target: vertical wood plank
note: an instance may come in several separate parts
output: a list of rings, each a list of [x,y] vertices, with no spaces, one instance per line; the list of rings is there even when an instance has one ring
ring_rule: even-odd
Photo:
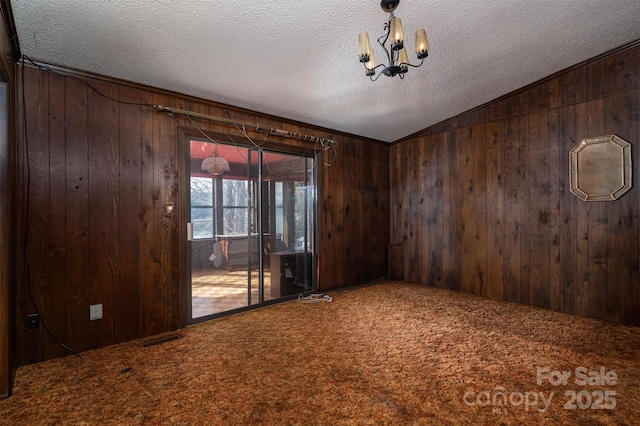
[[[88,300],[90,305],[103,304],[103,319],[90,322],[91,347],[100,347],[116,342],[115,316],[113,315],[115,298],[118,291],[118,285],[120,257],[120,245],[118,229],[120,204],[119,195],[119,174],[118,103],[105,97],[117,98],[117,88],[113,85],[100,82],[91,82],[98,91],[106,96],[101,96],[92,90],[88,95],[89,179],[89,271],[90,269]]]
[[[630,196],[623,196],[614,202],[607,202],[607,213],[608,223],[607,256],[609,260],[608,287],[608,299],[607,320],[615,322],[635,325],[640,324],[640,314],[638,280],[638,242],[637,238],[638,230],[637,200]],[[606,134],[615,134],[628,141],[636,141],[637,114],[636,101],[637,94],[633,92],[629,92],[607,97],[605,101],[606,117]]]
[[[466,165],[467,159],[467,150],[465,138],[465,132],[469,128],[464,128],[455,131],[455,144],[452,149],[455,154],[455,160],[452,164],[452,173],[456,175],[455,185],[452,191],[455,210],[454,254],[455,276],[451,288],[455,290],[461,290],[463,279],[463,272],[466,260],[464,254],[464,249],[465,237],[467,233],[466,226],[467,222],[465,217],[464,202],[467,190],[467,169]]]
[[[588,293],[588,316],[603,320],[607,319],[608,293],[608,272],[609,266],[607,260],[607,203],[592,202],[588,203],[589,237],[588,249],[589,253],[589,267],[588,274],[589,278]],[[587,103],[587,136],[594,136],[603,135],[605,131],[605,120],[604,99]]]
[[[473,133],[475,136],[475,156],[474,160],[475,176],[475,248],[476,252],[475,265],[475,280],[472,294],[487,296],[487,196],[487,152],[486,129],[486,125],[479,125],[473,127]]]
[[[187,283],[186,272],[187,268],[186,217],[186,201],[190,202],[190,182],[188,177],[190,170],[186,165],[191,163],[187,151],[188,142],[185,137],[183,129],[189,124],[188,117],[184,116],[174,122],[174,133],[175,143],[173,151],[174,160],[173,165],[173,183],[175,191],[172,197],[174,208],[173,212],[166,215],[171,219],[173,228],[172,235],[173,241],[172,254],[173,258],[171,271],[173,283],[171,287],[172,309],[174,313],[170,323],[171,329],[186,327],[191,317],[192,301],[189,296],[191,292],[187,290]],[[176,108],[188,110],[188,101],[181,96],[175,102]]]
[[[394,145],[390,149],[390,168],[389,172],[390,204],[390,240],[388,272],[389,279],[395,279],[404,280],[404,246],[402,236],[402,217],[401,213],[403,204],[402,189],[399,173],[401,169],[402,147],[407,144]]]
[[[178,298],[175,292],[174,283],[177,283],[177,268],[174,262],[177,257],[177,227],[173,220],[174,216],[166,213],[165,206],[167,202],[176,202],[178,189],[177,176],[176,143],[164,143],[168,140],[177,141],[176,124],[172,118],[164,114],[155,114],[154,119],[154,127],[153,131],[155,156],[154,161],[154,221],[156,222],[155,249],[159,264],[159,280],[154,285],[154,294],[157,298],[158,304],[155,308],[157,323],[156,333],[177,328],[179,313]],[[154,95],[154,103],[173,107],[177,99],[166,96]]]
[[[392,197],[397,199],[396,203],[391,205],[391,211],[397,208],[396,217],[396,231],[392,230],[391,241],[395,241],[399,250],[402,250],[402,269],[399,274],[402,276],[404,281],[409,281],[409,271],[408,264],[413,260],[408,257],[409,253],[408,244],[408,228],[406,212],[409,210],[406,207],[408,203],[407,167],[409,167],[409,159],[407,153],[410,144],[400,144],[396,146],[397,158],[394,165],[390,167],[398,167],[390,172],[397,177],[397,182],[394,183],[395,186],[391,186]],[[414,214],[419,215],[419,211]],[[412,143],[419,143],[415,141]]]
[[[486,109],[486,121],[490,122],[503,120],[521,115],[528,107],[528,93],[524,92],[525,93],[517,93],[494,102]]]
[[[587,101],[594,101],[605,98],[606,80],[605,69],[606,59],[604,58],[599,60],[592,62],[587,65]]]
[[[594,203],[583,202],[573,195],[575,206],[575,221],[576,225],[575,242],[576,251],[575,282],[576,295],[575,310],[575,314],[582,316],[588,316],[589,312],[589,265],[590,261],[589,244],[590,235],[589,224],[589,205]],[[576,104],[576,136],[575,140],[576,144],[588,136],[588,103]]]
[[[520,271],[519,294],[519,303],[530,304],[531,255],[530,247],[531,225],[529,216],[530,214],[530,166],[531,162],[529,156],[529,116],[520,118],[517,124],[518,128],[518,137],[521,142],[519,149],[519,156],[521,160],[520,168],[521,176],[518,187],[519,196],[521,197],[520,210],[521,235],[520,252]]]
[[[561,282],[564,269],[572,268],[573,264],[563,264],[561,260],[561,253],[571,245],[565,241],[561,241],[566,235],[560,235],[561,225],[570,228],[573,217],[563,217],[565,204],[563,203],[564,199],[565,182],[560,179],[560,170],[568,166],[566,161],[562,165],[563,159],[562,153],[565,149],[562,135],[565,125],[564,121],[565,115],[560,113],[568,108],[566,107],[549,110],[548,144],[549,150],[547,154],[549,170],[549,290],[549,307],[556,311],[560,311],[563,304],[564,289]],[[570,175],[567,169],[566,176]]]
[[[184,317],[185,305],[181,303],[187,301],[182,296],[179,284],[180,280],[179,276],[184,274],[180,268],[180,254],[186,243],[178,237],[184,231],[184,227],[179,227],[179,214],[167,212],[167,203],[173,203],[174,211],[182,211],[182,192],[185,188],[180,180],[180,171],[183,167],[180,161],[179,148],[185,142],[179,141],[179,128],[184,127],[186,120],[185,116],[177,120],[167,121],[167,134],[171,136],[167,139],[174,142],[167,145],[167,153],[170,157],[168,168],[165,172],[165,186],[167,193],[166,201],[162,206],[164,219],[170,227],[167,236],[167,240],[170,256],[170,260],[167,264],[166,270],[168,275],[168,310],[172,313],[165,323],[165,330],[177,330],[180,326],[181,316]],[[185,101],[183,97],[177,97],[174,101],[174,107],[185,110]]]
[[[527,90],[525,109],[525,114],[532,114],[548,110],[549,109],[550,89],[550,85],[548,81],[544,83],[535,85]]]
[[[486,280],[488,297],[501,300],[503,296],[504,283],[503,279],[504,257],[504,184],[503,179],[504,157],[504,120],[488,123],[486,128],[487,136],[487,263]]]
[[[575,106],[558,109],[558,143],[564,158],[558,158],[560,169],[560,176],[567,176],[559,180],[560,206],[560,275],[560,300],[559,311],[575,314],[576,299],[577,295],[576,290],[576,208],[577,198],[570,193],[568,176],[569,172],[567,156],[569,151],[575,146]],[[556,292],[554,289],[554,297]]]
[[[398,144],[400,145],[395,145],[390,148],[390,169],[389,174],[390,196],[390,203],[391,207],[390,212],[390,244],[395,245],[402,243],[401,236],[401,224],[402,198],[401,196],[402,186],[400,182],[399,172],[401,169],[402,148],[405,144]]]
[[[346,252],[344,257],[346,277],[347,282],[359,282],[362,280],[363,272],[360,268],[347,268],[346,265],[362,264],[363,260],[363,241],[358,239],[359,238],[361,226],[363,230],[366,219],[358,214],[364,206],[363,205],[360,198],[350,197],[347,193],[345,204],[345,230],[344,228],[345,241],[349,241],[345,248]],[[348,192],[355,191],[362,194],[365,190],[365,187],[361,177],[362,170],[357,167],[350,167],[345,172],[345,178],[349,185],[345,188]],[[346,148],[345,152],[349,158],[353,158],[356,164],[362,163],[362,152],[361,148],[357,142],[354,141],[344,148]]]
[[[420,138],[404,146],[403,172],[401,176],[403,183],[403,201],[404,209],[402,213],[402,237],[404,241],[404,280],[411,282],[419,282],[415,279],[420,278],[420,283],[426,284],[426,265],[424,261],[425,251],[428,244],[426,233],[422,234],[419,242],[415,242],[414,226],[424,223],[425,213],[425,205],[416,205],[412,197],[416,191],[422,198],[424,194],[424,183],[427,178],[426,164],[425,149],[425,138]],[[412,179],[416,167],[420,167],[418,181]],[[414,249],[420,243],[420,252]]]
[[[406,198],[405,204],[408,208],[406,213],[404,226],[405,244],[405,277],[411,282],[418,283],[422,274],[422,266],[421,259],[416,257],[429,245],[423,239],[426,234],[419,235],[419,230],[423,223],[420,217],[423,212],[419,201],[423,196],[423,191],[422,187],[424,180],[427,176],[419,166],[421,159],[417,150],[417,146],[423,146],[412,142],[407,148],[407,168],[405,172]]]
[[[26,288],[27,296],[27,315],[39,312],[45,324],[56,314],[51,311],[50,265],[48,253],[50,233],[49,202],[49,160],[48,77],[28,67],[25,71],[25,84],[33,89],[26,95],[27,113],[27,137],[28,151],[26,160],[28,193],[26,203],[28,207],[28,250],[29,262],[27,266]],[[26,335],[26,356],[27,362],[34,362],[54,350],[50,342],[46,342],[43,327],[35,330],[27,330]]]
[[[349,188],[345,187],[344,192],[344,205],[343,228],[342,232],[344,237],[344,242],[349,242],[352,235],[353,228],[357,219],[354,211],[352,211],[351,201],[348,196]],[[346,243],[343,255],[340,261],[343,270],[345,270],[344,277],[344,282],[353,282],[354,278],[354,271],[351,269],[346,269],[346,265],[351,264],[356,261],[356,256],[354,252],[357,248],[357,246],[350,243]],[[350,186],[357,183],[353,181],[354,177],[352,167],[344,170],[344,178],[345,186],[348,181]],[[351,142],[342,145],[346,157],[349,158],[354,155],[355,151]]]
[[[88,169],[89,165],[88,116],[88,95],[86,85],[74,79],[65,78],[65,95],[66,141],[65,146],[66,170],[66,223],[72,225],[67,227],[67,256],[66,260],[67,278],[66,298],[70,302],[66,316],[69,339],[67,344],[76,351],[88,349],[90,340],[89,333],[90,328],[88,307],[89,263],[89,204]]]
[[[400,150],[402,157],[401,162],[400,160],[401,167],[398,174],[400,180],[399,184],[401,188],[399,195],[402,201],[403,208],[399,215],[400,226],[399,230],[403,245],[403,256],[404,260],[403,267],[403,276],[405,281],[409,281],[409,264],[411,260],[409,257],[408,240],[408,215],[409,211],[408,204],[408,188],[407,181],[409,162],[409,158],[408,151],[411,144],[402,144]],[[418,144],[418,141],[413,142]]]
[[[605,88],[605,96],[609,96],[637,89],[637,61],[635,49],[626,49],[609,56],[605,60],[606,73]]]
[[[141,303],[140,317],[141,336],[147,336],[156,334],[158,317],[160,313],[155,308],[160,301],[153,288],[159,280],[159,258],[155,251],[155,232],[157,225],[154,214],[154,200],[158,199],[154,186],[154,167],[156,154],[154,148],[154,121],[162,118],[155,113],[151,107],[145,107],[142,111],[141,124],[141,163],[140,167],[141,181],[141,199],[139,231],[140,251],[140,283]],[[155,102],[152,93],[144,92],[140,95],[142,102],[151,105]]]
[[[428,198],[433,201],[428,205],[428,212],[427,216],[429,248],[428,281],[429,284],[437,287],[443,287],[442,276],[443,252],[444,195],[443,192],[442,158],[446,139],[446,134],[440,134],[432,137],[431,153],[432,157],[430,168],[430,194],[433,194]]]
[[[26,231],[29,225],[25,210],[26,206],[27,180],[25,142],[16,146],[16,188],[15,192],[17,207],[15,217],[15,224],[17,240],[17,249],[20,253],[26,250],[25,243]],[[16,100],[17,118],[17,137],[23,142],[27,136],[27,120],[29,115],[26,100],[27,89],[24,65],[16,66],[16,84],[18,96]],[[16,256],[16,263],[15,274],[17,282],[24,285],[17,285],[14,296],[17,319],[26,317],[27,313],[25,299],[27,294],[25,282],[26,259]],[[24,364],[26,360],[26,334],[27,326],[25,321],[15,321],[16,329],[14,335],[16,364]],[[22,94],[24,90],[24,103]]]
[[[460,130],[458,138],[464,140],[463,147],[464,153],[461,152],[461,158],[464,160],[460,162],[460,170],[465,172],[463,185],[460,186],[463,193],[461,202],[462,212],[461,216],[463,221],[462,262],[463,264],[461,290],[469,293],[473,292],[475,285],[476,250],[475,189],[475,148],[473,128],[470,127]]]
[[[548,147],[548,114],[542,113],[529,115],[529,146],[530,204],[529,220],[530,228],[530,303],[535,306],[548,308],[550,304],[549,271],[550,240],[549,235],[549,217],[550,213],[549,202],[550,189],[549,180]]]
[[[577,104],[586,103],[588,100],[588,65],[583,65],[576,69],[576,75],[575,98],[575,103]]]
[[[371,178],[367,179],[365,174],[368,174],[364,167],[358,167],[357,177],[359,186],[362,188],[360,194],[368,194],[367,201],[362,197],[358,197],[357,208],[364,215],[363,220],[359,221],[357,229],[358,234],[355,238],[359,241],[358,245],[359,251],[359,257],[361,264],[366,264],[367,260],[371,253],[377,249],[377,236],[373,234],[368,242],[360,238],[360,235],[365,235],[367,231],[375,228],[376,210],[374,204],[376,197],[376,178]],[[377,268],[373,267],[371,268],[360,268],[358,282],[368,281]],[[356,145],[356,157],[359,164],[364,164],[365,158],[365,150],[362,142],[358,141]],[[371,163],[375,168],[375,162],[372,158]]]
[[[442,186],[443,202],[442,206],[443,214],[443,230],[442,287],[450,289],[455,289],[459,288],[459,282],[458,265],[456,262],[456,249],[458,245],[457,239],[458,231],[457,227],[458,223],[457,218],[457,196],[458,180],[455,165],[457,164],[456,155],[456,131],[449,131],[445,136],[441,161],[442,167]]]
[[[333,179],[330,186],[323,187],[323,191],[334,194],[334,222],[333,243],[330,247],[334,252],[334,263],[327,266],[332,267],[332,265],[344,265],[343,261],[345,254],[346,246],[348,242],[345,238],[344,230],[345,224],[346,192],[345,187],[349,185],[346,179],[345,170],[348,165],[348,158],[344,149],[339,149],[335,168],[329,169]],[[346,284],[346,272],[343,266],[333,271],[333,276],[334,280],[331,284],[331,288],[335,288]]]
[[[69,301],[64,287],[60,288],[59,283],[67,283],[67,264],[65,260],[67,256],[67,229],[69,225],[66,221],[67,207],[65,180],[66,172],[66,157],[65,94],[65,78],[49,73],[49,132],[50,148],[49,171],[50,181],[49,186],[50,196],[50,259],[51,283],[57,287],[51,295],[51,303],[60,313],[68,311]],[[66,327],[66,315],[55,314],[48,325],[54,335],[63,342],[68,342],[70,330]],[[69,353],[63,348],[59,346],[53,348],[53,356],[63,356]]]
[[[119,128],[119,187],[120,209],[119,214],[121,218],[117,228],[120,244],[119,286],[114,302],[114,329],[116,340],[121,341],[133,340],[139,336],[139,317],[141,309],[141,301],[140,286],[128,283],[140,283],[140,241],[138,237],[139,233],[141,197],[141,176],[140,172],[141,158],[141,147],[140,143],[141,127],[141,107],[136,105],[119,104],[118,112]],[[140,103],[140,90],[120,86],[118,94],[120,100],[129,103]]]
[[[410,277],[412,281],[430,285],[437,285],[432,278],[432,248],[436,244],[433,237],[436,231],[435,222],[434,204],[437,202],[435,198],[436,164],[437,159],[435,152],[437,142],[433,136],[421,138],[419,144],[413,145],[414,151],[408,154],[411,156],[409,178],[416,182],[417,186],[413,184],[409,185],[411,196],[408,205],[414,208],[408,212],[408,221],[416,224],[409,229],[409,241],[414,243],[408,245],[410,256],[416,258],[416,264],[410,264]],[[419,211],[417,217],[411,213],[416,209]],[[416,179],[416,170],[418,174]]]
[[[440,173],[439,177],[441,184],[442,203],[441,206],[442,213],[441,232],[441,255],[442,261],[440,267],[439,282],[439,286],[443,288],[449,288],[449,280],[454,268],[454,254],[452,250],[454,236],[451,233],[454,221],[452,217],[452,207],[451,202],[452,196],[451,191],[452,187],[451,176],[451,153],[449,148],[452,140],[456,137],[452,135],[454,131],[448,131],[442,135],[441,148],[438,162],[440,165]]]
[[[549,112],[548,153],[549,163],[549,231],[550,235],[549,260],[549,292],[550,308],[559,312],[561,305],[561,262],[560,258],[561,246],[561,201],[564,201],[565,192],[570,189],[564,185],[568,175],[568,163],[564,154],[565,150],[560,141],[559,132],[559,109],[554,109]],[[564,179],[559,176],[565,176]]]
[[[412,264],[412,267],[417,268],[420,272],[418,279],[421,284],[430,285],[434,285],[434,283],[429,281],[430,249],[430,228],[432,225],[430,221],[429,215],[432,205],[435,201],[432,185],[433,179],[433,174],[432,170],[433,164],[436,159],[432,156],[433,150],[433,138],[431,136],[424,138],[420,138],[417,147],[418,151],[414,154],[410,146],[407,152],[408,157],[412,159],[418,158],[419,172],[418,191],[420,195],[417,208],[418,211],[417,218],[418,223],[417,230],[419,234],[419,246],[417,251],[412,245],[407,243],[414,240],[409,228],[406,231],[406,237],[405,263]],[[412,220],[416,220],[415,216],[412,215],[412,211],[409,207],[406,211],[405,222],[408,223]],[[406,178],[411,180],[411,172],[407,171]],[[411,159],[408,167],[416,167]],[[415,280],[417,277],[409,275],[410,279]],[[411,199],[406,205],[411,208]],[[406,269],[408,273],[411,273],[411,269]],[[415,263],[410,260],[415,258]],[[410,184],[406,186],[410,189]],[[404,267],[409,268],[409,264]]]
[[[355,238],[359,250],[358,257],[360,264],[366,264],[371,249],[375,248],[376,244],[376,238],[373,234],[372,237],[368,242],[360,238],[360,235],[365,235],[367,231],[374,228],[375,212],[372,203],[365,201],[364,197],[354,197],[357,199],[355,212],[362,212],[363,215],[362,220],[358,221],[358,225],[356,229],[357,234]],[[364,194],[369,194],[369,198],[372,202],[375,198],[375,178],[366,179],[365,174],[367,172],[364,167],[357,167],[358,170],[356,175],[357,181],[357,185],[360,189],[359,193]],[[358,164],[364,164],[365,153],[362,141],[358,141],[355,145],[356,149],[356,153],[354,159]],[[367,281],[376,268],[358,268],[357,282],[362,282]],[[375,167],[375,164],[372,160],[371,164]]]
[[[507,121],[505,126],[504,159],[504,264],[504,275],[503,299],[517,303],[520,299],[520,281],[521,265],[520,258],[521,254],[520,247],[522,242],[521,233],[521,227],[520,206],[522,202],[521,182],[522,178],[522,151],[518,125],[519,119],[515,118]]]
[[[319,275],[318,290],[326,290],[332,288],[336,281],[334,274],[337,268],[333,267],[336,255],[335,251],[330,249],[333,245],[336,230],[335,226],[338,219],[335,214],[336,206],[336,195],[331,191],[319,200],[321,215],[319,219],[321,221],[320,230],[320,247],[318,247]],[[320,164],[316,164],[316,167],[320,167],[320,190],[325,194],[326,188],[335,187],[335,175],[339,170],[332,168],[327,168]],[[336,151],[336,163],[341,154]],[[325,157],[322,161],[326,161]]]
[[[562,75],[559,79],[559,106],[563,107],[573,105],[575,105],[576,101],[576,96],[577,74],[576,70],[572,69]]]
[[[363,229],[364,236],[372,229],[378,228],[378,232],[373,233],[373,244],[367,245],[365,240],[365,248],[364,259],[366,265],[372,258],[377,260],[372,267],[362,269],[370,272],[364,279],[368,281],[388,277],[388,264],[385,260],[390,256],[388,252],[390,225],[390,213],[389,168],[390,160],[388,147],[381,145],[374,146],[372,150],[373,158],[369,157],[367,153],[367,144],[363,144],[363,160],[366,165],[368,157],[378,171],[372,180],[366,167],[362,167],[362,177],[369,187],[365,201],[372,213],[369,221]]]
[[[561,105],[561,75],[548,82],[548,90],[549,98],[548,109],[558,109]]]
[[[354,216],[358,217],[358,213],[364,215],[356,222],[357,226],[354,227],[355,234],[353,240],[358,250],[357,256],[358,264],[366,264],[369,253],[369,248],[375,245],[375,237],[371,238],[368,242],[359,237],[366,234],[367,230],[373,229],[373,223],[372,221],[374,212],[370,203],[364,201],[364,197],[350,197],[354,202]],[[366,169],[361,166],[356,168],[354,189],[358,189],[358,194],[369,194],[372,200],[374,198],[373,179],[365,179]],[[364,149],[361,140],[354,143],[354,150],[353,161],[357,164],[364,164]],[[354,282],[363,282],[367,281],[373,268],[358,268]]]

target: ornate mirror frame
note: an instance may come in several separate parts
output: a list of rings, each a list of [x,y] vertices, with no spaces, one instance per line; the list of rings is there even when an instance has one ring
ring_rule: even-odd
[[[618,199],[632,187],[632,175],[631,144],[616,135],[607,135],[582,139],[570,152],[570,184],[571,192],[584,201],[609,201]]]

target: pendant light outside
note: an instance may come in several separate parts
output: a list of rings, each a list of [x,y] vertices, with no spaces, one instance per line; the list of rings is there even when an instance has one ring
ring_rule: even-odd
[[[217,176],[229,171],[230,171],[230,167],[227,160],[219,156],[216,146],[216,149],[212,156],[208,157],[203,160],[201,165],[201,169],[212,175]]]

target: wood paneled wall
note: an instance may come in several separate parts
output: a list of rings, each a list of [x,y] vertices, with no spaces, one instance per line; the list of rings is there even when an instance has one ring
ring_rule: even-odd
[[[29,276],[21,275],[17,295],[18,358],[21,365],[69,354],[46,334],[43,328],[26,330],[26,315],[33,312],[32,295],[47,325],[56,337],[77,352],[177,329],[186,323],[186,243],[184,206],[189,193],[183,182],[187,167],[185,134],[197,133],[187,118],[158,113],[151,107],[134,104],[159,104],[224,117],[226,108],[240,121],[328,138],[328,131],[189,97],[59,69],[61,76],[32,67],[24,67],[25,114],[19,120],[26,120],[27,141],[19,150],[21,209],[19,217],[27,217],[27,222],[16,224],[21,235],[28,231],[28,265]],[[321,171],[319,285],[322,290],[359,284],[386,276],[389,229],[389,145],[335,133],[337,159]],[[273,137],[267,141],[274,147],[309,148],[308,142]],[[89,304],[103,303],[103,320],[89,321]],[[164,207],[166,202],[174,202],[177,214],[165,215]],[[236,135],[235,128],[216,125],[216,129]],[[97,91],[117,100],[133,104],[119,103],[101,96]],[[206,121],[197,120],[208,131]]]
[[[398,270],[401,261],[405,280],[624,324],[640,326],[638,215],[640,208],[638,122],[640,67],[640,48],[637,43],[568,70],[395,144],[391,149],[391,246],[403,245],[403,263],[399,255],[393,256],[391,270]],[[583,202],[572,194],[569,187],[569,152],[582,138],[614,133],[632,144],[633,188],[617,202]]]
[[[16,256],[11,220],[14,220],[13,201],[14,195],[13,191],[15,154],[14,142],[16,138],[15,131],[15,71],[12,60],[12,55],[16,41],[10,37],[14,28],[10,4],[2,1],[0,8],[2,19],[0,19],[0,80],[2,84],[0,103],[1,115],[0,126],[0,398],[8,396],[11,392],[12,377],[16,367],[11,353],[14,348],[14,320],[11,314],[14,309],[14,300],[11,286],[14,281],[14,267]]]

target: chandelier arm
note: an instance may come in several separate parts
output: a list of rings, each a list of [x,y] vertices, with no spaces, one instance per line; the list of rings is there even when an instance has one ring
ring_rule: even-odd
[[[375,78],[371,75],[369,76],[371,81],[375,82],[382,74],[383,76],[383,73],[378,73]]]
[[[390,26],[391,19],[395,16],[391,13],[388,21],[385,25],[386,34],[382,36],[377,39],[378,44],[382,47],[386,54],[388,61],[390,63],[389,67],[393,65],[392,51],[391,54],[388,49],[387,49],[385,45],[387,42],[390,36],[390,30],[391,24]],[[381,40],[384,36],[384,40],[381,41]]]
[[[414,65],[410,63],[404,63],[404,62],[399,65],[405,65],[410,66],[416,68],[420,67],[423,64],[424,60],[425,59],[421,59],[421,62],[419,64],[415,65]]]
[[[386,68],[386,65],[384,64],[380,64],[375,67],[370,69],[365,67],[365,69],[370,70],[375,70],[382,67]]]
[[[391,51],[391,55],[387,48],[383,44],[379,42],[379,43],[382,47],[386,54],[388,62],[390,63],[390,66],[393,65],[392,53]]]

